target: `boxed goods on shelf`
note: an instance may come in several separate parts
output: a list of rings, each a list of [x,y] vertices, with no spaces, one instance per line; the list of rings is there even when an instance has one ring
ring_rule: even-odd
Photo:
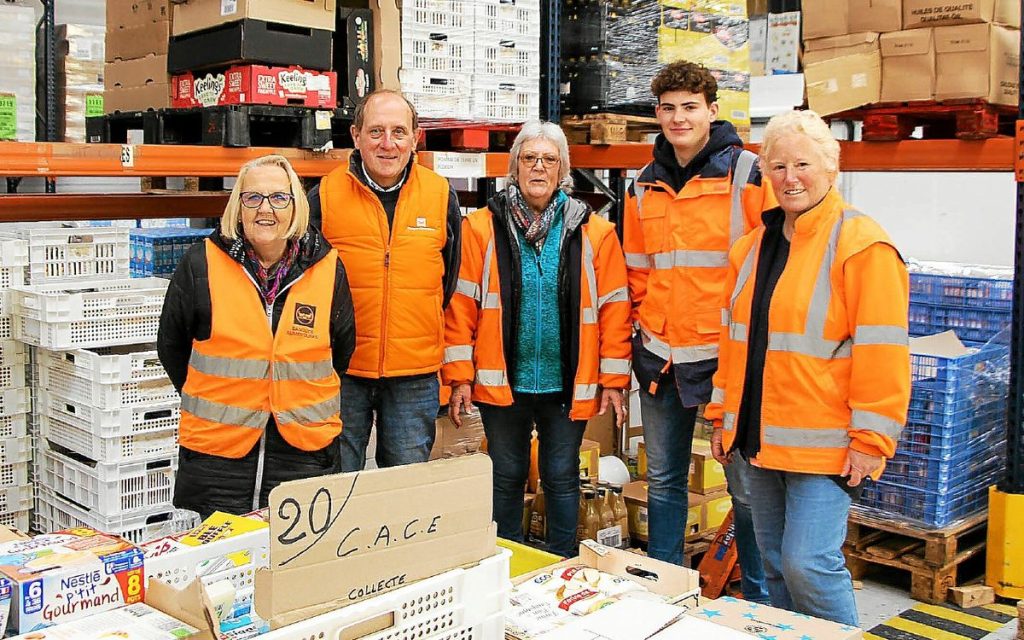
[[[136,638],[145,638],[149,640],[177,640],[193,636],[199,629],[183,623],[143,603],[139,602],[126,607],[105,612],[102,616],[92,616],[87,619],[69,622],[30,633],[11,640],[99,640],[109,638],[127,639]]]
[[[939,100],[981,98],[993,104],[1016,106],[1018,93],[1019,65],[1017,58],[1021,31],[993,24],[975,24],[959,26],[935,27],[936,70],[935,98]]]
[[[58,70],[57,79],[59,136],[66,142],[86,142],[85,117],[103,115],[104,69],[105,56],[104,52],[105,28],[86,25],[60,25],[56,33],[58,52]]]
[[[311,2],[307,0],[236,0],[232,2],[213,3],[206,0],[180,0],[173,3],[173,32],[176,36],[213,27],[245,19],[263,20],[274,23],[333,31],[335,27],[336,2]]]
[[[224,23],[204,30],[173,36],[168,47],[167,69],[172,73],[203,70],[243,63],[257,63],[276,66],[297,65],[307,69],[330,70],[332,61],[333,20],[332,30],[293,26],[253,19],[244,19],[239,21]],[[302,2],[310,7],[314,3]]]
[[[0,38],[4,43],[4,54],[0,64],[0,76],[3,80],[0,92],[0,140],[36,141],[36,8],[29,4],[24,5],[4,3],[0,5]]]
[[[214,229],[197,229],[186,227],[167,227],[161,228],[132,229],[130,233],[131,255],[130,263],[132,276],[170,276],[177,267],[183,256],[192,245],[210,235]]]
[[[168,42],[171,36],[171,5],[169,0],[148,0],[144,2],[106,2],[106,26],[104,82],[104,109],[106,113],[164,108],[170,106],[170,94],[167,67]]]
[[[879,43],[879,34],[874,32],[858,33],[804,41],[805,52],[803,60],[808,106],[822,115],[834,113],[878,102],[881,90],[881,53]]]
[[[236,65],[221,72],[197,73],[186,72],[172,77],[171,90],[172,107],[179,108],[218,106],[236,104],[262,104],[284,106],[301,106],[334,110],[338,104],[337,74],[330,71],[315,71],[305,70],[300,67],[274,67],[259,65]]]

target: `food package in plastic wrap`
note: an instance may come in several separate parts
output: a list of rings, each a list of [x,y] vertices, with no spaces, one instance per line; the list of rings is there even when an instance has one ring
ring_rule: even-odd
[[[58,70],[57,74],[58,102],[58,120],[62,139],[67,142],[86,142],[85,118],[104,114],[103,99],[104,87],[103,75],[105,52],[105,27],[65,24],[57,27]]]
[[[4,54],[0,59],[0,140],[34,141],[36,137],[36,8],[27,5],[2,3],[0,7],[0,41],[4,42]]]

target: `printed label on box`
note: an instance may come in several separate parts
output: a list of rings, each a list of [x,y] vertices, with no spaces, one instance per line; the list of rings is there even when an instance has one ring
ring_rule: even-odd
[[[104,115],[104,99],[103,94],[87,94],[85,101],[85,113],[86,117],[94,117]]]
[[[225,16],[232,15],[237,13],[237,0],[221,0],[221,16]]]
[[[433,154],[433,170],[443,176],[449,178],[473,178],[485,175],[486,171],[486,154],[480,154],[440,152]],[[581,468],[585,463],[581,456]]]
[[[17,133],[17,104],[15,94],[6,93],[0,95],[0,140],[12,140],[16,139]]]

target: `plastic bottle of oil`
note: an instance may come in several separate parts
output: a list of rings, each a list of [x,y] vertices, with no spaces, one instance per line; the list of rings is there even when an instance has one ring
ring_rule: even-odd
[[[622,532],[622,543],[621,548],[625,549],[630,547],[630,543],[628,517],[627,507],[622,494],[623,490],[621,485],[617,485],[612,487],[613,499],[613,512]]]
[[[535,496],[530,515],[528,536],[535,541],[541,541],[546,539],[546,510],[544,493],[540,491]]]
[[[601,514],[596,492],[592,489],[588,489],[584,491],[584,501],[586,505],[585,522],[585,539],[597,540],[597,533],[601,526]]]
[[[622,533],[614,514],[613,505],[611,501],[613,494],[607,487],[600,487],[597,502],[600,511],[601,521],[601,525],[596,538],[597,542],[603,545],[617,548],[621,546]]]

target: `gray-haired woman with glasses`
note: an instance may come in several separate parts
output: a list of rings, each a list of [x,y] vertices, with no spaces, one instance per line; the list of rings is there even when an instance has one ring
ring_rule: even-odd
[[[341,260],[317,229],[309,226],[309,208],[299,179],[285,157],[265,155],[242,166],[218,229],[209,239],[190,248],[173,274],[164,304],[158,335],[158,351],[162,364],[182,398],[178,467],[173,504],[206,515],[218,510],[239,515],[267,505],[270,489],[285,481],[340,472],[340,377],[346,370],[355,345],[354,314],[348,282]]]

